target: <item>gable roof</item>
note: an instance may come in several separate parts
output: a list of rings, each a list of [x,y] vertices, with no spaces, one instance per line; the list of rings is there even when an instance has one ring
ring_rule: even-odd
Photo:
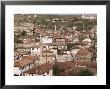
[[[90,54],[89,50],[85,49],[81,49],[75,54],[78,56],[86,56]]]
[[[40,65],[36,67],[33,67],[33,68],[26,71],[23,73],[34,74],[39,74],[39,75],[44,73],[47,72],[53,68],[53,64],[46,63],[41,65]]]
[[[28,64],[33,62],[35,59],[33,56],[24,56],[23,55],[22,60],[15,61],[14,63],[14,67],[23,67]]]
[[[38,71],[38,74],[41,74],[47,72],[53,68],[53,64],[46,63],[44,64],[43,64],[37,67]]]

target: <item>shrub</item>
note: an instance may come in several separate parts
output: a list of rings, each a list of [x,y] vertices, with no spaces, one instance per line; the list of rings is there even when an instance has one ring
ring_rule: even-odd
[[[88,69],[82,69],[81,71],[80,69],[79,75],[82,76],[92,76],[94,74]]]

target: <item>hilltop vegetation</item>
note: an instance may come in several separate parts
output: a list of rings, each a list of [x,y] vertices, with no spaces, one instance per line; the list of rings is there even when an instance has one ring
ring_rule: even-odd
[[[67,30],[69,27],[69,30],[73,30],[75,26],[77,29],[75,29],[76,30],[80,30],[79,31],[83,30],[89,30],[95,26],[96,26],[97,22],[97,20],[95,19],[83,19],[81,16],[83,15],[20,15],[19,14],[15,15],[16,19],[15,17],[15,23],[16,21],[18,22],[19,20],[19,24],[21,22],[26,22],[33,23],[35,27],[39,26],[44,27],[48,30],[53,30],[55,29],[55,25],[56,25],[56,29],[59,30]],[[84,29],[83,28],[84,26]]]

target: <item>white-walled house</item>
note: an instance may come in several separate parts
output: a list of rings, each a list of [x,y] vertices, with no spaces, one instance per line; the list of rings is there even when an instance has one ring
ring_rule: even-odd
[[[65,54],[64,56],[66,61],[73,61],[73,57],[69,54]]]
[[[31,49],[29,48],[18,48],[17,51],[21,53],[19,54],[25,54],[31,51]]]
[[[22,72],[22,69],[20,63],[17,61],[15,61],[14,64],[14,72],[13,70],[14,74],[15,75],[20,76]]]
[[[49,44],[49,48],[52,49],[57,49],[59,47],[56,45],[51,44],[50,46]]]
[[[80,49],[74,49],[72,51],[71,49],[71,54],[74,58],[75,56]]]
[[[53,55],[44,56],[46,55],[42,56],[42,59],[39,61],[43,64],[44,63],[54,63],[55,59],[55,56]]]
[[[63,44],[59,44],[58,46],[58,50],[65,49],[67,48],[67,46]]]
[[[42,42],[43,44],[48,43],[52,43],[52,38],[51,38],[47,36],[43,37],[42,38]]]
[[[54,55],[57,55],[57,49],[52,49],[49,51],[52,51]]]
[[[14,74],[17,75],[22,75],[23,72],[29,69],[30,69],[35,66],[35,62],[36,58],[33,56],[22,56],[21,60],[15,61],[14,64]]]
[[[96,19],[98,17],[94,15],[91,16],[89,15],[82,15],[82,19]]]
[[[53,52],[54,51],[46,50],[42,52],[42,57],[40,57],[40,64],[49,63],[53,63],[55,60],[55,56]]]
[[[65,45],[65,37],[56,37],[55,39],[54,37],[54,41],[57,45],[61,44]]]
[[[36,55],[40,56],[40,47],[34,47],[32,48],[31,49],[31,54],[38,54]]]
[[[73,39],[73,43],[78,42],[78,40],[79,42],[78,37],[74,37]]]
[[[83,40],[82,44],[83,44],[82,48],[89,48],[91,45],[92,40],[89,38],[87,38]]]
[[[82,41],[85,42],[91,43],[92,40],[89,38],[87,38]]]
[[[53,74],[53,64],[47,63],[43,63],[45,64],[42,64],[36,67],[32,67],[34,68],[28,70],[24,72],[23,71],[23,75],[28,76],[37,76],[35,75],[40,76],[52,76]]]
[[[62,55],[56,55],[56,61],[59,62],[64,62],[69,61],[73,61],[73,59],[72,55],[64,54]]]

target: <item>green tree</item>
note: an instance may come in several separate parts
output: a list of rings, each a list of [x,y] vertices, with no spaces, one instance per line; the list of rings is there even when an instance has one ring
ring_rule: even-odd
[[[76,72],[72,72],[68,73],[68,76],[78,76],[78,73]]]
[[[56,63],[53,68],[53,74],[56,75],[57,75],[64,71],[61,67],[60,69],[60,65],[59,67]]]
[[[22,37],[27,35],[26,31],[22,31],[20,34]]]
[[[20,38],[20,34],[19,34],[14,37],[19,38]]]
[[[80,35],[78,39],[79,39],[80,43],[81,42],[86,38],[82,35]]]
[[[74,46],[74,44],[72,43],[67,43],[67,49],[70,51]]]
[[[62,54],[60,50],[57,50],[57,54],[60,55]]]
[[[14,43],[18,43],[16,44],[21,43],[22,43],[22,40],[17,39],[19,38],[14,38]]]
[[[92,44],[88,49],[91,53],[91,62],[95,61],[97,56],[96,51],[97,51],[97,47],[96,49],[95,44]]]
[[[18,44],[23,43],[22,40],[21,40],[18,38],[14,37],[14,42],[18,47]],[[18,48],[14,46],[15,48],[13,49],[17,49]]]
[[[81,71],[80,69],[79,75],[82,76],[93,76],[93,72],[92,72],[88,69],[82,69]]]

